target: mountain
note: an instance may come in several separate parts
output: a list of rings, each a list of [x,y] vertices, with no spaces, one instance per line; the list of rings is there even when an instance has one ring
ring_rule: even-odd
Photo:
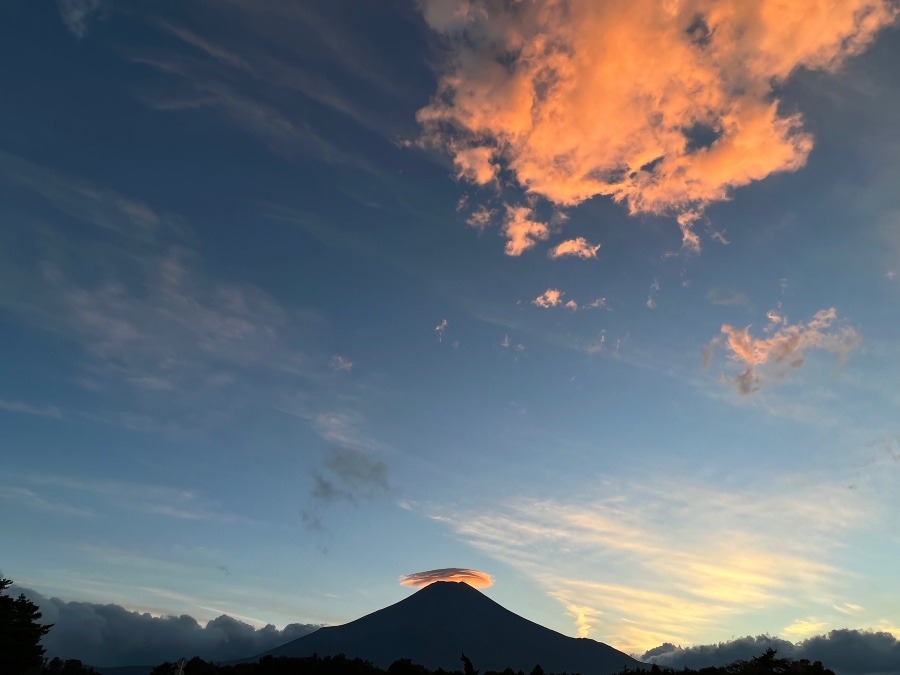
[[[642,665],[639,661],[605,644],[589,639],[572,638],[546,628],[513,613],[463,582],[434,582],[404,600],[344,625],[323,628],[270,651],[267,655],[305,657],[317,652],[320,656],[343,655],[367,659],[383,669],[399,658],[408,658],[431,669],[462,670],[460,656],[463,651],[481,673],[489,670],[501,671],[508,667],[528,673],[539,663],[546,672],[603,675]]]

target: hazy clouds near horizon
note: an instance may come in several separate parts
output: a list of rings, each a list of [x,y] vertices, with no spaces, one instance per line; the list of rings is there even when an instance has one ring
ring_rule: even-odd
[[[766,635],[741,637],[728,642],[683,648],[670,644],[665,644],[648,651],[639,658],[644,661],[678,669],[683,667],[698,668],[721,665],[758,656],[770,647],[776,650],[779,657],[820,661],[839,675],[886,675],[900,673],[900,642],[891,633],[848,629],[839,629],[795,643],[783,639]]]
[[[39,606],[43,614],[41,622],[55,624],[43,641],[48,658],[78,659],[85,663],[97,666],[155,665],[185,657],[199,656],[209,661],[227,661],[253,656],[319,629],[317,625],[293,623],[279,630],[271,624],[259,629],[226,615],[222,615],[202,626],[189,615],[158,617],[128,610],[118,605],[60,600],[56,597],[48,598],[30,589],[14,586],[10,589],[12,596],[22,593]]]
[[[48,598],[30,589],[13,585],[10,595],[23,593],[40,607],[43,614],[41,622],[55,624],[43,641],[49,658],[77,659],[96,666],[154,665],[184,657],[198,656],[210,661],[227,661],[253,656],[312,632],[321,626],[310,624],[290,624],[280,631],[271,624],[259,629],[224,614],[202,626],[189,615],[159,617],[128,610],[118,605],[60,600],[56,597]],[[757,656],[770,647],[777,650],[779,657],[819,661],[840,675],[886,675],[900,673],[900,641],[890,633],[849,629],[839,629],[795,643],[781,638],[766,635],[741,637],[731,641],[683,648],[670,644],[659,645],[638,657],[642,661],[679,669],[685,666],[695,668],[724,664]]]

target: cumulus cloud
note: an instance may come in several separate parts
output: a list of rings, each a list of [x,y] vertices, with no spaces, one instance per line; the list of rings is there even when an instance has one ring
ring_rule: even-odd
[[[560,207],[571,207],[600,194],[624,203],[631,214],[666,213],[677,216],[687,251],[700,248],[693,226],[708,204],[728,198],[733,190],[776,173],[803,167],[814,144],[800,114],[782,109],[776,90],[799,68],[835,71],[847,58],[865,51],[880,30],[896,21],[897,5],[885,0],[846,0],[791,5],[780,0],[740,3],[718,0],[606,2],[591,0],[508,2],[501,0],[418,0],[425,20],[447,45],[435,96],[416,116],[422,127],[422,142],[445,150],[453,159],[458,176],[482,186],[508,176],[511,183]],[[507,252],[516,256],[532,238],[511,227]]]
[[[780,658],[817,660],[841,675],[873,675],[900,672],[900,642],[892,633],[864,630],[838,629],[797,642],[767,635],[741,637],[732,641],[683,648],[670,643],[663,644],[644,653],[641,659],[647,662],[679,669],[683,667],[700,668],[726,664],[740,659],[746,660],[758,655],[769,648],[776,649]]]
[[[558,289],[548,288],[547,290],[532,301],[532,304],[542,308],[548,308],[555,307],[561,304],[564,293]]]
[[[548,254],[551,259],[558,259],[564,257],[578,257],[586,259],[596,258],[598,252],[602,245],[600,244],[593,245],[588,243],[584,237],[577,237],[577,238],[564,241],[553,248]]]
[[[510,256],[518,256],[534,246],[538,240],[547,240],[551,232],[548,225],[536,220],[532,209],[526,206],[516,206],[506,205],[506,212],[502,230],[508,240],[505,249],[505,253]]]
[[[765,338],[754,338],[750,333],[750,327],[739,329],[727,324],[721,327],[721,335],[712,340],[704,353],[704,361],[708,363],[715,347],[722,346],[729,354],[731,360],[743,364],[744,370],[733,377],[733,383],[741,394],[749,394],[759,389],[767,377],[782,378],[789,372],[803,365],[806,352],[812,349],[820,349],[838,354],[844,360],[861,342],[861,335],[851,326],[833,326],[838,317],[835,307],[818,311],[808,323],[788,324],[787,318],[773,310],[768,313],[769,325],[763,330],[770,335]]]
[[[475,588],[486,588],[493,585],[493,577],[485,572],[467,568],[442,568],[433,570],[418,572],[401,576],[399,580],[401,585],[410,587],[421,588],[437,581],[464,582]]]
[[[15,593],[23,593],[39,606],[43,614],[42,622],[55,625],[43,640],[49,658],[76,659],[97,666],[119,666],[152,665],[196,655],[211,661],[227,661],[255,655],[317,630],[320,626],[308,624],[289,624],[280,630],[271,624],[259,629],[229,616],[222,615],[202,626],[189,615],[159,617],[126,609],[118,605],[68,601],[46,597],[30,589],[13,587]]]

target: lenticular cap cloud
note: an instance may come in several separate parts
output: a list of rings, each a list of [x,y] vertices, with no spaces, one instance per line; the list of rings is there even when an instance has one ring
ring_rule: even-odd
[[[493,585],[493,577],[485,572],[467,568],[443,568],[413,573],[401,576],[399,581],[401,585],[411,587],[422,588],[432,583],[440,581],[463,582],[475,588],[487,588]]]

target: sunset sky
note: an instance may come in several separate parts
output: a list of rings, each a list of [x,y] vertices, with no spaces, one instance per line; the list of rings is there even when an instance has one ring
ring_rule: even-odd
[[[898,7],[879,0],[670,0],[392,0],[383,2],[17,0],[1,3],[0,159],[0,571],[20,585],[48,596],[208,620],[224,613],[251,624],[342,623],[407,597],[430,569],[471,568],[494,579],[483,591],[510,610],[568,635],[589,636],[636,655],[663,643],[703,644],[765,633],[796,641],[842,627],[900,632],[900,89]]]

